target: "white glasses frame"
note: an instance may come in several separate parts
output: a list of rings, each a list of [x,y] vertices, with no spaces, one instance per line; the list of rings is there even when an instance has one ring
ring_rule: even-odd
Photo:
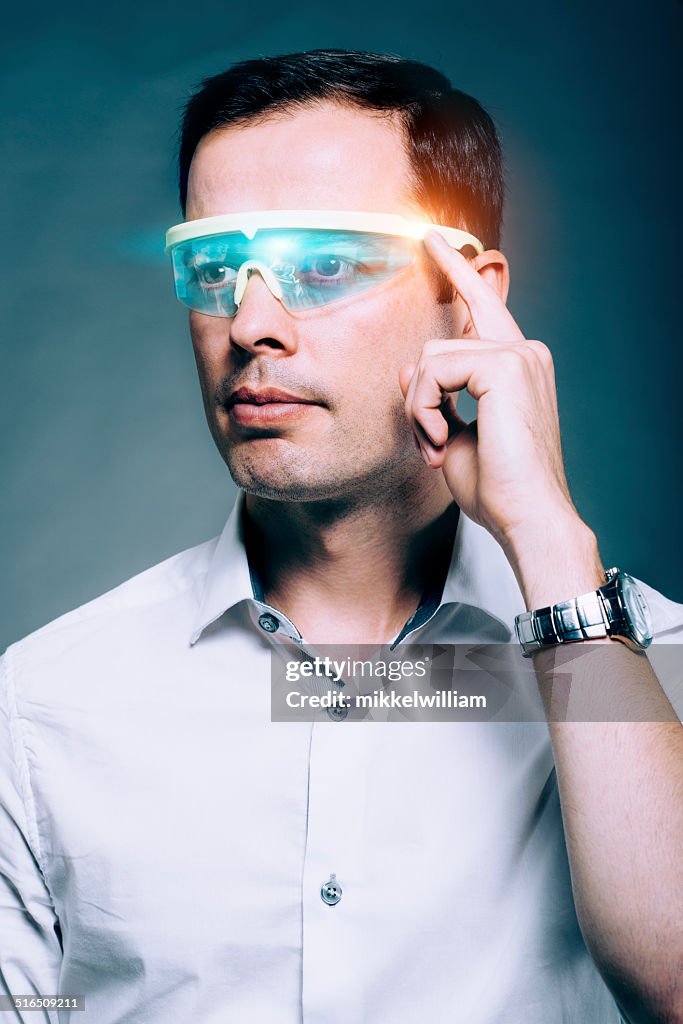
[[[409,219],[397,214],[371,213],[325,210],[270,210],[221,215],[187,221],[170,227],[166,233],[165,252],[169,252],[175,245],[192,239],[230,232],[239,231],[251,240],[260,229],[296,228],[309,229],[344,230],[384,234],[422,240],[428,231],[434,230],[440,233],[453,248],[460,249],[466,245],[470,246],[479,254],[484,251],[484,246],[474,235],[460,229]]]

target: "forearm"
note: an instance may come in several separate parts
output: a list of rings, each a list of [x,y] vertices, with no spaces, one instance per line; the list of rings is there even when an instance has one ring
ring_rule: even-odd
[[[631,717],[636,718],[639,706],[643,708],[644,721],[580,721],[550,722],[550,727],[577,914],[588,948],[621,1005],[634,1021],[683,1021],[683,987],[680,980],[683,949],[683,727],[677,722],[645,657],[613,643],[607,660],[587,658],[572,667],[572,700],[588,706],[582,691],[590,692],[619,678]],[[534,656],[540,687],[549,688],[548,651]],[[651,721],[656,715],[671,720]],[[597,718],[599,707],[592,701]]]
[[[577,914],[588,948],[621,1006],[633,1022],[683,1021],[683,986],[680,975],[683,947],[683,730],[646,656],[630,651],[620,643],[607,639],[549,649],[534,655],[534,666],[549,720]],[[529,608],[540,607],[595,588],[602,583],[597,547],[589,531],[579,530],[560,544],[551,531],[544,534],[548,550],[526,558],[518,554],[515,567]],[[557,551],[575,554],[570,564],[558,564]],[[556,572],[552,571],[551,549],[555,549]]]

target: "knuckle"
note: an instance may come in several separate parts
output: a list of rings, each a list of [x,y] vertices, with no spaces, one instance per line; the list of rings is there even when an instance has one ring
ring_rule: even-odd
[[[431,338],[424,342],[423,349],[423,353],[433,353],[437,346],[441,343],[439,339]]]
[[[532,340],[526,343],[530,346],[530,348],[545,366],[551,366],[553,363],[552,353],[547,345],[541,341],[537,340]]]
[[[435,375],[437,366],[440,358],[438,353],[434,353],[429,355],[425,355],[421,361],[420,372],[420,378],[423,382],[427,378],[432,379]]]
[[[516,374],[526,366],[526,355],[516,347],[505,349],[500,355],[500,365],[505,371],[511,374]]]

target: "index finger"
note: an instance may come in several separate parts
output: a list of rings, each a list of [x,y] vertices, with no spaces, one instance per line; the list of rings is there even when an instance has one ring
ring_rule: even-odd
[[[444,237],[435,230],[431,230],[425,234],[424,243],[429,254],[449,279],[467,306],[473,324],[480,338],[500,339],[505,341],[524,340],[524,335],[498,293],[492,288],[459,251],[451,247]]]

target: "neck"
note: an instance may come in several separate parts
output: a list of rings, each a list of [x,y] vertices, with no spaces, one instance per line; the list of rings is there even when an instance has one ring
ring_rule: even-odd
[[[417,607],[424,592],[443,581],[450,559],[458,512],[441,474],[435,474],[426,487],[424,477],[414,483],[407,481],[395,493],[378,495],[374,500],[333,500],[306,502],[275,501],[248,494],[244,526],[248,558],[260,576],[267,602],[287,614],[309,643],[346,643],[383,644],[391,641]]]

